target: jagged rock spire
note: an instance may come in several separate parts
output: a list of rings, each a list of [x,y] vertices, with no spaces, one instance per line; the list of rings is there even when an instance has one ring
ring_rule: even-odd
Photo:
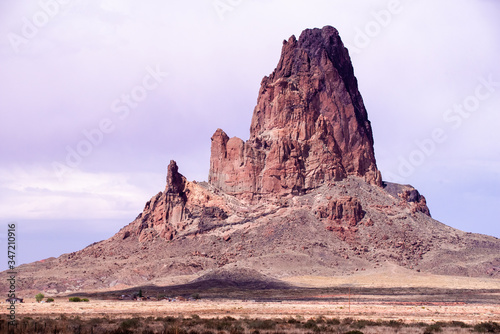
[[[230,138],[219,128],[212,138],[212,150],[209,180],[211,184],[228,193],[244,197],[271,194],[301,193],[318,187],[327,182],[339,181],[350,175],[364,177],[367,182],[380,186],[382,182],[375,159],[371,126],[362,100],[349,56],[335,28],[328,26],[321,29],[305,30],[298,40],[293,36],[283,44],[282,54],[277,67],[271,75],[262,80],[257,105],[254,112],[250,129],[250,138],[246,143],[238,138]]]
[[[179,194],[183,191],[185,184],[185,179],[178,171],[178,167],[175,161],[171,160],[167,168],[167,179],[166,192],[168,193]]]

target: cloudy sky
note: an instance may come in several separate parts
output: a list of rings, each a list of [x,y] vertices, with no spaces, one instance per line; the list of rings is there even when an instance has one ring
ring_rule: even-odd
[[[250,121],[262,77],[272,72],[279,59],[282,41],[304,29],[332,25],[338,29],[350,53],[374,132],[376,157],[384,179],[414,185],[426,196],[433,216],[445,224],[467,231],[500,236],[498,209],[500,202],[500,41],[499,2],[492,0],[392,0],[388,1],[368,0],[195,0],[191,1],[129,0],[42,0],[29,2],[5,1],[0,4],[0,223],[0,237],[5,246],[7,222],[16,222],[18,231],[18,260],[25,263],[80,249],[95,241],[107,238],[134,219],[148,200],[165,186],[166,166],[171,159],[176,160],[182,173],[190,180],[207,180],[211,134],[220,127],[232,136],[248,139]]]

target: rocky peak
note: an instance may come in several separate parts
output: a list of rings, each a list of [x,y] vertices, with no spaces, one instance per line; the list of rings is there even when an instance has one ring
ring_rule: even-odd
[[[167,178],[166,193],[173,194],[179,194],[183,192],[185,185],[186,179],[178,171],[178,167],[175,161],[171,160],[167,168]]]
[[[238,138],[230,138],[219,128],[212,138],[212,148],[209,183],[225,192],[241,197],[253,198],[273,194],[277,196],[289,193],[303,193],[327,183],[341,180],[350,175],[364,177],[367,182],[381,187],[381,176],[376,166],[371,126],[362,100],[347,49],[343,45],[337,30],[332,27],[304,31],[298,40],[293,36],[283,44],[282,55],[274,72],[262,80],[257,105],[254,112],[250,129],[250,138],[246,143]]]
[[[180,225],[188,217],[188,212],[186,209],[186,204],[188,199],[187,192],[188,182],[184,176],[178,172],[178,167],[175,161],[171,160],[167,168],[167,174],[165,191],[157,194],[147,202],[142,213],[136,219],[137,227],[134,231],[139,237],[139,241],[150,241],[159,236],[170,241],[176,235]]]

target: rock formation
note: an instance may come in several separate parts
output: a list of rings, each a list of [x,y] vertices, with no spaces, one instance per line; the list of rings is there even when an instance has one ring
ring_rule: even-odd
[[[409,185],[401,185],[393,183],[384,182],[384,189],[390,194],[396,197],[403,198],[406,202],[410,203],[412,212],[421,212],[429,216],[431,216],[429,208],[427,207],[427,203],[425,197],[419,193],[419,191],[413,187]]]
[[[463,232],[444,225],[432,219],[424,197],[412,186],[382,182],[374,157],[372,132],[347,53],[334,27],[304,31],[297,42],[294,36],[284,43],[282,55],[276,70],[263,80],[253,117],[248,141],[229,137],[219,128],[212,137],[209,182],[191,182],[179,173],[177,165],[173,160],[168,166],[166,188],[147,202],[142,213],[110,239],[93,244],[79,251],[19,267],[22,276],[18,289],[37,292],[60,293],[87,290],[127,288],[143,284],[162,286],[193,274],[210,279],[212,270],[219,276],[256,272],[273,277],[314,275],[327,276],[351,274],[358,270],[391,270],[394,266],[427,273],[500,278],[500,241],[496,238]],[[0,282],[0,288],[4,288],[7,281],[4,272]]]
[[[198,186],[194,183],[187,181],[185,177],[178,172],[178,167],[175,161],[172,160],[167,168],[167,184],[164,192],[160,192],[147,202],[143,211],[134,222],[137,227],[133,232],[138,236],[140,241],[154,240],[157,236],[167,240],[171,240],[181,232],[183,232],[201,229],[206,226],[211,218],[218,220],[228,217],[224,210],[225,206],[222,199],[218,196]],[[201,220],[193,221],[192,217],[196,217],[197,215],[201,215]],[[124,237],[130,235],[131,231],[125,231]]]
[[[230,138],[219,128],[212,137],[209,183],[224,192],[242,198],[253,198],[268,195],[302,194],[327,183],[341,180],[350,175],[363,177],[368,183],[382,186],[381,175],[377,168],[374,154],[372,129],[361,97],[348,53],[335,29],[331,27],[304,31],[298,40],[293,36],[283,43],[282,54],[277,67],[271,75],[262,80],[257,103],[252,120],[249,140],[245,142],[238,138]]]
[[[178,168],[175,162],[171,161],[167,169],[167,183],[165,191],[159,193],[146,203],[144,210],[136,219],[139,223],[137,233],[140,237],[140,241],[151,240],[157,235],[168,240],[172,239],[176,233],[176,228],[179,223],[186,219],[187,213],[185,207],[187,199],[186,196],[186,180],[182,175],[178,173]]]

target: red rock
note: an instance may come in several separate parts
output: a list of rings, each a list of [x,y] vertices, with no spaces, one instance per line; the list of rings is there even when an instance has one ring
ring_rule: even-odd
[[[381,175],[376,166],[371,126],[361,97],[348,53],[335,29],[331,27],[304,31],[298,40],[293,36],[284,43],[280,60],[276,69],[270,76],[263,79],[251,125],[249,141],[245,142],[238,138],[230,138],[219,128],[212,137],[209,183],[227,193],[246,198],[271,194],[275,196],[292,193],[299,194],[328,183],[341,180],[351,175],[364,177],[367,182],[381,186]]]
[[[326,206],[321,206],[316,209],[316,216],[324,221],[327,230],[335,233],[343,241],[355,239],[355,235],[359,230],[358,225],[365,216],[365,212],[362,208],[360,201],[356,198],[345,196],[347,197],[342,197],[329,201]]]
[[[318,208],[317,213],[318,218],[326,218],[330,222],[335,222],[339,223],[342,221],[346,223],[351,226],[356,226],[363,219],[365,214],[360,203],[358,199],[351,197],[342,197],[333,200],[329,202],[327,206]]]
[[[140,220],[139,228],[136,232],[139,236],[141,242],[153,240],[157,235],[170,241],[177,233],[177,225],[185,219],[187,215],[186,207],[187,197],[185,191],[187,182],[184,176],[179,173],[176,162],[172,160],[167,169],[167,184],[164,192],[159,193],[146,203],[144,210],[135,220]]]
[[[400,205],[405,206],[409,206],[412,213],[421,212],[431,217],[430,211],[427,205],[425,197],[419,193],[420,192],[410,185],[402,185],[393,183],[385,182],[384,185],[385,190],[393,196],[401,198],[405,202],[401,202]]]

